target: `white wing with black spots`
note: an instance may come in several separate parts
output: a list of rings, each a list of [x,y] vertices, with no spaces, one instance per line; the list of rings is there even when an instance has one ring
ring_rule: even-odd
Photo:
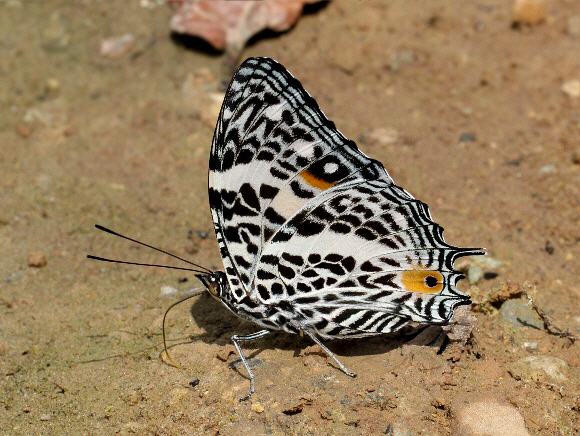
[[[268,328],[277,328],[295,332],[302,329],[327,337],[365,336],[395,331],[409,321],[443,324],[450,319],[456,305],[469,303],[469,297],[454,288],[461,276],[452,266],[457,257],[481,253],[475,250],[458,248],[445,243],[440,226],[433,222],[427,207],[393,182],[381,163],[367,157],[328,120],[299,82],[279,64],[267,58],[252,58],[243,63],[228,88],[212,145],[210,161],[210,204],[228,282],[239,310],[246,310],[246,317]]]

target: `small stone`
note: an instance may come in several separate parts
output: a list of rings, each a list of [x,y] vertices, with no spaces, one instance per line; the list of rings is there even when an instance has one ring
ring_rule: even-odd
[[[473,114],[473,109],[469,107],[461,107],[459,111],[463,116],[467,117]]]
[[[45,413],[40,415],[40,420],[43,421],[49,421],[51,418],[51,414],[47,413]]]
[[[390,56],[388,64],[389,68],[393,71],[398,71],[401,67],[415,62],[417,58],[415,52],[408,50],[404,51],[401,51]]]
[[[381,145],[388,145],[395,144],[399,139],[399,134],[397,130],[393,128],[378,128],[369,133],[369,139],[375,141]]]
[[[566,24],[566,33],[571,36],[576,36],[574,37],[580,36],[580,15],[574,15],[576,16],[569,17]]]
[[[475,142],[476,140],[476,134],[474,133],[468,132],[464,132],[466,133],[462,133],[459,138],[459,142]]]
[[[473,259],[474,263],[480,266],[486,271],[493,271],[500,267],[502,265],[502,261],[496,258],[487,255],[485,256],[480,256],[476,257]]]
[[[484,271],[483,270],[480,266],[474,264],[469,266],[467,274],[468,280],[471,285],[473,285],[477,283],[482,279],[484,275]]]
[[[492,396],[482,397],[480,393],[463,394],[454,400],[451,407],[451,411],[454,418],[451,434],[456,434],[466,436],[488,436],[499,435],[522,436],[530,436],[526,428],[524,419],[517,409],[503,400]]]
[[[102,40],[100,46],[100,55],[105,57],[116,58],[121,57],[131,51],[131,50],[135,45],[136,41],[135,37],[131,34],[127,34],[123,35]]]
[[[32,131],[31,127],[29,125],[25,124],[21,123],[23,124],[18,124],[16,127],[16,131],[19,136],[23,138],[27,138],[31,135]]]
[[[538,343],[536,342],[524,342],[523,347],[530,351],[534,351],[538,349]]]
[[[569,367],[565,361],[559,358],[551,356],[530,356],[519,360],[510,366],[508,370],[509,374],[516,379],[528,382],[533,381],[548,381],[565,382],[569,378],[565,375]]]
[[[251,411],[258,413],[263,413],[264,411],[264,407],[259,403],[255,403],[250,406]]]
[[[364,395],[365,406],[375,408],[382,411],[392,409],[398,408],[398,403],[396,398],[382,389],[376,391],[368,392]]]
[[[515,25],[519,24],[536,25],[542,23],[546,18],[545,0],[516,0],[514,5],[513,16],[512,20]]]
[[[161,290],[161,296],[164,297],[176,295],[179,291],[178,289],[172,286],[167,285],[161,286],[160,292]]]
[[[473,329],[477,326],[478,318],[471,313],[469,306],[463,305],[465,306],[460,306],[455,309],[450,324],[442,327],[447,333],[448,338],[452,341],[458,342],[464,345],[470,339]]]
[[[228,360],[229,356],[233,354],[236,354],[236,350],[233,344],[228,344],[224,346],[216,353],[216,357],[224,362]]]
[[[46,266],[47,262],[47,260],[45,256],[42,252],[32,252],[28,254],[28,266],[33,267],[38,267],[38,268]]]
[[[497,286],[493,288],[489,296],[489,301],[494,304],[502,303],[513,298],[519,298],[523,293],[523,291],[519,284],[515,282],[511,282],[507,281],[509,282],[504,282]]]
[[[60,91],[60,83],[57,79],[53,78],[48,78],[45,83],[45,92],[46,96],[50,97],[54,97],[58,95]]]
[[[404,425],[400,423],[390,423],[387,428],[385,432],[385,434],[387,434],[391,436],[411,436],[412,434],[410,430]]]
[[[541,167],[539,171],[541,175],[542,174],[552,174],[556,172],[556,170],[555,165],[551,164],[549,164]]]
[[[569,80],[562,85],[561,89],[564,93],[573,98],[578,98],[580,95],[580,80]]]
[[[515,327],[530,327],[542,330],[544,325],[538,314],[527,303],[520,299],[511,299],[506,301],[501,305],[500,312],[501,318],[504,323],[510,324]]]
[[[139,397],[137,392],[133,390],[133,391],[130,392],[128,399],[130,404],[137,404],[139,400]]]

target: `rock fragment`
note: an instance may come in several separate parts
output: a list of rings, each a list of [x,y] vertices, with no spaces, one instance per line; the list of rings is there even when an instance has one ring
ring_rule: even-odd
[[[523,24],[528,25],[537,25],[545,21],[546,15],[545,0],[516,0],[514,6],[512,23],[516,26]]]
[[[452,434],[467,436],[492,436],[496,435],[525,436],[529,436],[529,432],[526,428],[524,419],[517,409],[502,399],[492,396],[482,397],[480,393],[475,393],[471,394],[466,394],[455,399],[451,406],[451,411],[454,418]]]

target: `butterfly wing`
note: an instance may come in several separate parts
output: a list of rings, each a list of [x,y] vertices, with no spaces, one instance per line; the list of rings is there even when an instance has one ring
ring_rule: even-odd
[[[217,124],[210,155],[209,188],[210,206],[221,254],[230,285],[237,296],[256,294],[253,286],[257,265],[263,249],[281,225],[304,207],[316,193],[301,191],[300,183],[291,179],[313,159],[319,158],[333,148],[340,148],[349,142],[320,111],[315,101],[305,92],[300,83],[275,61],[265,58],[250,58],[243,63],[233,77],[227,91]]]
[[[330,122],[298,81],[279,64],[265,57],[245,61],[234,77],[227,92],[214,139],[210,161],[210,203],[227,276],[234,293],[249,295],[257,304],[282,305],[292,311],[301,328],[312,330],[324,337],[362,336],[394,331],[409,321],[443,323],[449,320],[456,305],[469,303],[469,297],[457,290],[455,284],[462,276],[452,268],[457,257],[478,252],[447,245],[442,236],[442,228],[432,221],[427,207],[393,182],[380,162],[368,158]]]

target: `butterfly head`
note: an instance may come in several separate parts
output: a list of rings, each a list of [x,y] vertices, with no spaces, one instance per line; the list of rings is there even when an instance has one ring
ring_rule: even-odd
[[[228,294],[229,290],[226,276],[222,271],[218,271],[207,274],[196,274],[196,276],[202,283],[206,288],[211,295],[217,299],[221,299]]]

